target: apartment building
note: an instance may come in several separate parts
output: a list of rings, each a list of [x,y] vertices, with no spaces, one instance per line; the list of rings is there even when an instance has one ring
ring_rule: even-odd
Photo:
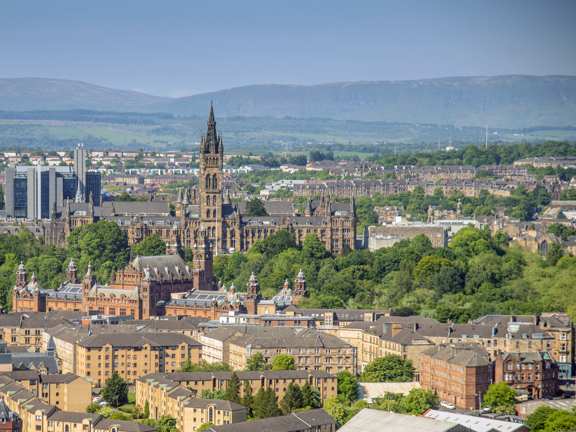
[[[573,328],[553,317],[531,317],[529,322],[526,317],[510,316],[501,316],[497,320],[485,321],[480,324],[457,324],[451,323],[428,326],[422,326],[420,332],[435,344],[446,343],[478,343],[486,349],[490,360],[494,360],[499,352],[528,351],[533,352],[548,351],[560,368],[561,377],[572,376],[573,348]],[[562,362],[557,360],[566,360]]]
[[[488,315],[477,319],[473,322],[499,328],[507,327],[513,335],[502,351],[539,351],[547,351],[558,365],[561,379],[573,376],[573,371],[575,344],[575,331],[573,322],[566,313],[545,312],[540,315]]]
[[[262,353],[267,363],[271,365],[277,355],[285,354],[294,357],[295,364],[298,369],[306,371],[313,370],[324,370],[329,373],[336,373],[342,371],[346,371],[357,374],[358,348],[333,335],[314,330],[308,329],[294,332],[290,337],[244,335],[229,342],[229,364],[235,370],[244,370],[250,357],[257,353]],[[269,328],[274,331],[278,328]]]
[[[319,329],[325,331],[332,330],[332,334],[337,335],[335,331],[342,327],[346,327],[352,323],[365,322],[374,322],[381,317],[390,315],[390,310],[352,309],[299,309],[296,305],[292,304],[287,307],[280,312],[283,315],[299,317],[308,316],[314,319]]]
[[[136,380],[136,404],[143,406],[148,401],[151,419],[158,419],[166,414],[176,418],[176,428],[183,431],[195,431],[203,424],[208,422],[218,425],[236,424],[247,420],[246,408],[230,401],[197,398],[195,393],[179,383],[172,381],[163,374],[153,373]]]
[[[398,355],[406,360],[411,360],[415,369],[417,380],[419,369],[419,353],[435,344],[418,331],[421,325],[428,324],[437,324],[436,320],[417,316],[409,317],[402,317],[382,316],[374,322],[359,322],[334,330],[323,330],[327,332],[332,332],[340,338],[357,347],[359,351],[357,368],[359,372],[376,358],[391,354]]]
[[[180,368],[189,358],[192,363],[202,364],[202,345],[190,337],[177,333],[149,333],[104,334],[85,337],[76,342],[78,375],[86,377],[99,387],[103,385],[108,377],[115,371],[129,384],[133,384],[134,380],[149,373],[158,372],[173,372]]]
[[[306,371],[300,370],[278,371],[267,370],[265,371],[236,371],[240,383],[250,382],[254,395],[261,387],[265,390],[269,388],[273,388],[280,401],[284,398],[288,384],[293,383],[302,386],[308,381],[309,385],[319,388],[322,401],[337,394],[337,383],[336,376],[321,370],[316,370]],[[232,372],[177,372],[165,374],[167,378],[177,383],[184,385],[199,394],[206,389],[211,391],[227,389]]]
[[[537,399],[556,395],[559,389],[559,369],[557,364],[547,352],[508,352],[504,353],[499,353],[494,362],[495,376],[495,382],[505,381],[510,386],[519,391],[525,391],[533,398]]]
[[[513,162],[513,165],[525,165],[527,164],[532,165],[536,168],[555,167],[561,166],[562,167],[568,167],[576,165],[576,157],[570,156],[559,156],[555,157],[532,157],[518,160]]]
[[[64,319],[71,319],[80,318],[83,313],[75,311],[51,311],[47,312],[39,312],[13,313],[0,315],[0,341],[5,341],[9,347],[15,346],[31,348],[36,351],[40,351],[43,346],[43,335],[44,331],[62,324]]]
[[[72,373],[58,374],[42,374],[32,371],[12,371],[1,375],[10,379],[37,397],[41,397],[43,401],[60,409],[71,411],[85,411],[86,407],[91,403],[92,395],[92,384],[87,380]]]
[[[78,351],[76,345],[79,340],[85,337],[103,334],[142,333],[158,332],[154,329],[143,325],[132,325],[132,320],[128,323],[124,322],[116,325],[101,325],[97,324],[83,325],[72,324],[70,323],[62,324],[47,330],[43,333],[43,349],[47,350],[51,339],[54,344],[54,348],[62,372],[65,373],[69,372],[78,374],[78,362],[77,357]]]
[[[420,383],[424,389],[433,391],[441,401],[445,401],[466,409],[480,409],[482,397],[487,391],[493,376],[492,364],[487,360],[487,352],[477,344],[449,344],[435,346],[424,351],[420,355]]]
[[[84,412],[87,405],[76,411],[62,411],[58,406],[50,404],[22,386],[5,376],[0,376],[0,397],[6,405],[10,411],[17,413],[22,422],[21,432],[68,432],[75,431],[98,432],[154,432],[155,429],[138,422],[114,420],[109,420],[98,414]],[[67,399],[76,397],[75,393],[67,394]]]

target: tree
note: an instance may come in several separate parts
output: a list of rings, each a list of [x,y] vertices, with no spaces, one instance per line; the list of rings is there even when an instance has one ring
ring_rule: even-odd
[[[264,390],[261,387],[260,389],[254,398],[253,410],[255,415],[258,419],[273,417],[277,416],[282,415],[282,411],[278,407],[278,399],[273,389],[271,388]]]
[[[302,249],[302,255],[305,261],[318,261],[326,257],[328,253],[324,245],[319,239],[317,234],[311,233],[305,236]]]
[[[137,256],[149,256],[166,255],[166,243],[155,233],[145,238],[141,243],[133,244],[131,248],[132,252],[132,257],[134,258]]]
[[[120,376],[117,371],[114,371],[109,379],[106,380],[105,385],[101,393],[103,399],[109,403],[114,403],[118,406],[126,404],[128,401],[128,386],[124,380]]]
[[[542,432],[559,432],[570,431],[576,429],[576,418],[574,413],[562,410],[557,410],[550,415],[546,421],[545,427]]]
[[[100,404],[96,402],[97,403],[92,403],[86,408],[86,412],[89,413],[96,413],[100,410],[101,406]]]
[[[258,352],[251,357],[246,361],[246,370],[249,371],[258,371],[267,370],[268,368],[266,361],[262,353]]]
[[[294,363],[294,357],[290,356],[286,354],[280,354],[275,357],[272,364],[272,370],[296,370],[296,367]]]
[[[70,256],[72,256],[78,268],[78,275],[84,274],[87,271],[88,263],[91,262],[93,272],[98,273],[102,265],[109,261],[113,263],[115,268],[124,268],[128,263],[128,242],[126,234],[123,232],[116,222],[101,220],[95,223],[85,225],[74,229],[68,238],[68,251]]]
[[[285,414],[291,414],[295,409],[299,409],[305,407],[304,403],[302,393],[300,388],[298,384],[291,382],[288,386],[284,397],[280,403],[280,407]]]
[[[502,381],[491,385],[484,396],[483,407],[490,407],[491,411],[498,414],[515,414],[515,410],[516,398],[519,394],[516,390],[509,386],[506,382]]]
[[[232,371],[230,365],[224,362],[205,363],[201,366],[197,364],[191,362],[189,357],[185,362],[181,363],[181,367],[176,372],[209,372]]]
[[[271,258],[275,257],[284,251],[291,248],[297,249],[295,234],[284,230],[279,230],[274,234],[269,236],[263,240],[262,244],[262,248],[263,252],[267,257]]]
[[[250,382],[250,380],[246,380],[244,386],[242,399],[240,403],[242,406],[246,407],[247,411],[247,414],[251,414],[251,409],[253,402],[252,390]]]
[[[116,201],[123,202],[133,201],[133,200],[132,196],[128,193],[127,192],[123,192],[122,194],[116,197]]]
[[[148,400],[146,400],[144,408],[144,416],[145,418],[149,418],[150,414],[149,404]]]
[[[258,198],[254,198],[247,202],[244,215],[249,217],[266,216],[270,216],[266,210],[263,202]]]
[[[230,379],[228,387],[226,390],[226,400],[239,404],[242,402],[239,395],[240,391],[239,381],[236,372],[233,372]]]
[[[176,425],[176,419],[173,417],[169,415],[162,415],[158,421],[157,422],[157,428],[158,432],[177,432]]]
[[[341,394],[345,396],[346,400],[352,402],[358,398],[359,394],[359,387],[355,375],[347,371],[342,371],[337,374],[337,388],[338,394]]]
[[[414,270],[414,277],[417,282],[421,280],[427,280],[431,276],[438,272],[445,267],[451,268],[453,266],[452,262],[444,258],[439,257],[434,255],[430,255],[423,258],[419,261]]]
[[[221,389],[212,391],[208,389],[204,389],[201,394],[201,398],[205,399],[222,400],[227,400],[227,394],[225,390]]]
[[[216,426],[211,422],[207,422],[209,423],[204,423],[196,430],[200,431],[208,429],[212,427],[212,426]]]
[[[403,410],[406,414],[420,415],[429,409],[433,409],[438,407],[438,398],[431,390],[417,389],[412,389],[402,402]]]
[[[346,410],[346,406],[341,402],[337,398],[337,396],[332,396],[326,400],[323,407],[326,412],[336,421],[338,427],[344,424],[347,416]]]
[[[387,356],[377,358],[371,363],[366,366],[360,378],[360,382],[407,382],[413,380],[414,370],[411,360],[403,360],[399,355],[385,355]]]
[[[320,398],[320,390],[316,387],[310,386],[310,385],[307,379],[305,383],[301,388],[303,403],[304,407],[319,408],[322,406]]]
[[[559,244],[555,243],[550,244],[550,245],[546,254],[546,262],[552,267],[556,265],[558,261],[562,258],[563,254],[562,248]]]
[[[531,432],[541,432],[545,429],[545,425],[548,418],[557,410],[551,407],[545,405],[539,407],[531,414],[527,418],[524,424],[530,428]]]

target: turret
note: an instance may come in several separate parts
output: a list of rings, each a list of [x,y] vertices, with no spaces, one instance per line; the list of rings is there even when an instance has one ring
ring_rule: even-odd
[[[258,302],[262,299],[259,289],[259,285],[255,275],[252,273],[248,283],[247,284],[247,294],[244,299],[244,306],[248,314],[256,314]]]
[[[313,215],[312,214],[311,201],[309,197],[306,204],[305,212],[305,216],[309,217]]]
[[[227,205],[231,204],[231,201],[229,191],[227,188],[223,198],[223,204],[227,204]]]
[[[295,283],[292,301],[293,304],[297,305],[301,298],[308,297],[306,286],[306,280],[302,270],[301,268],[294,282]]]
[[[27,280],[27,272],[25,267],[22,261],[21,262],[16,273],[16,282],[15,287],[22,288],[26,286]]]
[[[212,271],[213,260],[211,246],[209,239],[207,237],[207,231],[203,223],[198,233],[198,237],[195,246],[194,255],[193,285],[197,290],[210,291],[214,289],[213,282],[213,269]]]
[[[67,269],[67,275],[66,282],[74,284],[78,283],[77,274],[77,269],[73,260],[72,258]]]

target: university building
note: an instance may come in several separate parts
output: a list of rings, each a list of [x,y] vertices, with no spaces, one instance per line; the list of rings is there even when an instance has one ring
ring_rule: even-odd
[[[39,285],[34,274],[29,278],[23,262],[16,271],[16,283],[13,290],[13,312],[82,311],[90,315],[132,316],[136,319],[148,319],[154,316],[186,316],[219,319],[220,315],[232,312],[256,314],[261,302],[270,303],[276,309],[277,304],[283,308],[298,303],[301,298],[308,296],[305,277],[302,271],[297,274],[292,291],[287,280],[279,295],[282,299],[262,300],[257,279],[253,273],[247,284],[247,292],[237,292],[233,284],[228,288],[219,284],[213,274],[213,258],[211,242],[208,238],[208,228],[201,226],[193,251],[193,267],[189,266],[183,259],[183,251],[177,238],[173,237],[166,245],[166,255],[159,256],[137,257],[125,268],[112,273],[110,285],[98,285],[90,263],[83,279],[79,281],[75,264],[72,259],[67,269],[67,279],[58,289],[45,289]],[[39,330],[36,337],[32,338],[37,344],[41,343]]]
[[[177,238],[183,247],[193,248],[200,235],[200,227],[205,226],[207,239],[213,244],[216,251],[248,250],[256,240],[265,238],[282,229],[295,234],[297,244],[301,244],[307,234],[315,232],[328,250],[339,253],[346,244],[354,250],[356,231],[356,211],[353,198],[350,203],[333,203],[328,192],[323,194],[319,200],[309,200],[302,214],[294,202],[264,202],[268,216],[247,216],[246,211],[246,202],[232,202],[228,191],[223,188],[224,147],[221,135],[217,133],[213,109],[211,108],[206,135],[201,136],[200,151],[200,185],[180,192],[178,196],[174,216],[170,213],[169,208],[158,203],[99,203],[92,200],[77,203],[70,200],[52,205],[50,229],[46,231],[46,242],[66,246],[66,239],[74,228],[101,220],[115,221],[127,234],[130,244],[137,243],[154,233],[165,241]]]

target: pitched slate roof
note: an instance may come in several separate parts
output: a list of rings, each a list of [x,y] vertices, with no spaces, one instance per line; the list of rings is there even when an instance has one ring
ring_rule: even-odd
[[[86,347],[101,347],[107,344],[111,344],[113,346],[140,347],[147,344],[153,346],[174,346],[183,343],[194,346],[201,346],[201,344],[188,336],[178,333],[157,333],[147,332],[145,333],[103,334],[83,337],[77,342],[79,346]]]
[[[292,432],[310,429],[324,425],[335,425],[335,421],[323,408],[319,409],[298,412],[283,416],[225,425],[217,426],[212,426],[206,430],[216,432]]]

